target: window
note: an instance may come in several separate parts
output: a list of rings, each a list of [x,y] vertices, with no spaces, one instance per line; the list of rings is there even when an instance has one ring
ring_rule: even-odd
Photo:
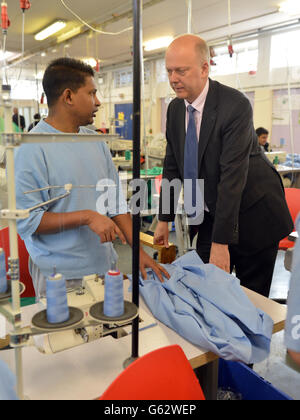
[[[131,86],[133,83],[133,74],[132,69],[127,68],[129,69],[124,69],[114,72],[114,84],[115,88],[119,88]],[[145,83],[149,83],[150,77],[150,67],[148,63],[145,63],[144,67],[144,71]]]
[[[211,66],[211,74],[215,76],[220,76],[233,74],[240,73],[248,73],[251,71],[257,71],[258,59],[258,40],[254,40],[246,42],[237,44],[233,44],[234,52],[232,59],[229,54],[227,46],[215,48],[216,57],[213,58],[213,60],[216,64],[216,66]]]
[[[299,44],[300,42],[300,30],[298,30],[272,36],[271,49],[271,60],[270,64],[271,70],[276,68],[293,67],[300,66]]]
[[[132,85],[133,79],[133,75],[132,71],[128,70],[121,70],[123,71],[118,71],[114,73],[114,80],[115,88],[119,88]]]
[[[165,59],[161,59],[156,61],[156,75],[157,83],[169,82],[168,81],[168,74],[166,70],[166,68]]]
[[[98,75],[98,83],[100,86],[105,85],[106,85],[107,81],[107,73],[102,73]]]
[[[40,100],[43,90],[42,84],[39,80],[38,84],[38,88],[37,86],[37,82],[36,81],[28,80],[21,80],[17,81],[16,79],[9,79],[9,83],[11,84],[12,88],[12,93],[11,95],[12,99],[18,100]]]

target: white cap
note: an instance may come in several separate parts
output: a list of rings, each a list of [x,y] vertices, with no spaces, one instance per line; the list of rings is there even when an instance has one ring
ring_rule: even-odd
[[[58,274],[60,273],[56,274],[53,276],[49,276],[49,280],[52,281],[60,281],[62,278],[63,277],[62,274]]]
[[[66,192],[70,192],[73,188],[73,185],[71,184],[65,184],[64,188]]]

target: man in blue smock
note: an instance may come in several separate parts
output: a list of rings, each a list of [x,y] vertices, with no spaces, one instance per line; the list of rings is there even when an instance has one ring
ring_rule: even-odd
[[[18,223],[18,230],[25,243],[31,258],[30,268],[37,296],[45,295],[45,278],[51,274],[54,268],[65,276],[71,286],[85,275],[96,274],[102,275],[110,269],[112,259],[116,258],[112,245],[117,236],[124,242],[132,243],[132,220],[127,208],[127,204],[122,195],[119,179],[106,144],[99,139],[99,143],[55,143],[22,145],[15,155],[17,207],[23,209],[30,208],[64,194],[64,188],[56,188],[70,183],[74,187],[68,197],[32,211],[29,218]],[[51,63],[46,70],[43,79],[43,87],[48,100],[49,116],[37,124],[31,133],[67,133],[96,134],[84,127],[92,123],[100,105],[98,98],[93,69],[80,61],[68,58],[61,58]],[[101,194],[95,186],[103,181],[115,186],[114,193],[118,200],[109,200],[104,214],[100,214],[98,205]],[[162,281],[167,272],[153,260],[141,249],[140,270],[146,279],[146,268],[153,268]],[[29,194],[23,193],[52,186],[57,187]]]
[[[290,355],[295,362],[300,366],[300,240],[298,240],[294,251],[293,262],[293,267],[288,302],[288,315],[286,324],[285,341],[287,347]],[[297,230],[300,235],[300,215],[297,221]]]

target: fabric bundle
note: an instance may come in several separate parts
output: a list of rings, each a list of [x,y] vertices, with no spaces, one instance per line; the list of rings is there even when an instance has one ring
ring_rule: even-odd
[[[165,266],[171,276],[169,280],[162,284],[153,272],[149,271],[147,282],[140,278],[140,292],[154,316],[163,323],[174,330],[187,340],[203,349],[208,350],[227,360],[237,360],[248,364],[260,362],[267,358],[270,352],[270,347],[274,324],[272,319],[266,314],[254,306],[241,287],[238,279],[213,265],[205,265],[196,252],[191,252],[179,259],[171,265]]]

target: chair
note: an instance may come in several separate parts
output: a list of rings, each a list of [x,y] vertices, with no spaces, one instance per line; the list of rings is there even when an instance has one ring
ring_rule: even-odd
[[[22,298],[29,297],[35,297],[35,293],[31,277],[29,272],[28,265],[29,255],[24,243],[18,234],[18,250],[19,254],[20,276],[20,281],[24,284],[26,288],[25,292],[21,296]],[[6,268],[8,271],[8,258],[10,254],[9,241],[9,228],[5,228],[0,231],[0,248],[4,249],[6,257]]]
[[[161,187],[163,178],[163,175],[158,175],[157,177],[156,175],[155,181],[155,185],[157,194],[160,195],[161,191]]]
[[[155,401],[162,400],[175,400],[179,401],[188,400],[205,400],[202,389],[192,368],[182,349],[177,345],[173,345],[152,352],[142,357],[131,364],[127,369],[123,371],[98,400],[151,400]]]
[[[285,190],[286,200],[293,220],[295,225],[297,217],[300,212],[300,189],[292,188],[286,188]],[[290,239],[286,238],[280,242],[279,246],[279,250],[286,251],[291,248],[294,248],[294,243],[288,240]]]

